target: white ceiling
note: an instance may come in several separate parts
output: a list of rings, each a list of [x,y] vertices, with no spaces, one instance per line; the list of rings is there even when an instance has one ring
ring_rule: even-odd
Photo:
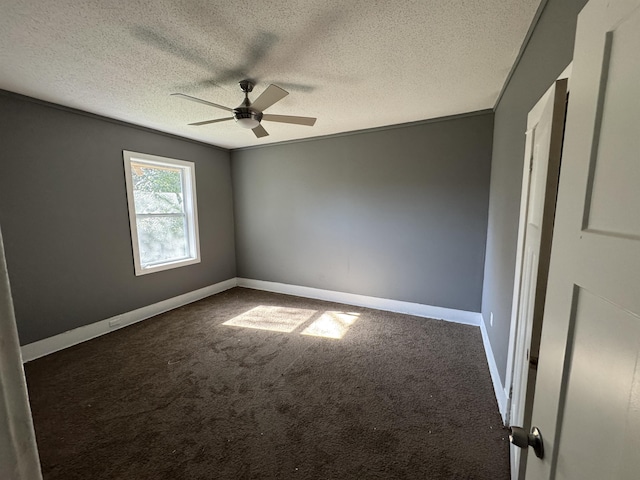
[[[521,46],[540,0],[278,0],[267,1],[227,0],[1,0],[0,5],[0,88],[41,99],[227,148],[236,148],[402,123],[492,108]],[[187,123],[228,116],[228,112],[170,96],[177,91],[234,108],[244,98],[237,82],[247,77],[257,81],[252,100],[273,82],[291,93],[265,113],[318,117],[315,127],[292,125],[262,121],[270,136],[259,139],[233,121],[197,127]]]

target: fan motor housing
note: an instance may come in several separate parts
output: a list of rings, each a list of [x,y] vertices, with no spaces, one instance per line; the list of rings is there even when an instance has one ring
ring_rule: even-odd
[[[252,129],[259,125],[261,121],[263,116],[262,112],[252,109],[248,107],[241,106],[234,109],[233,111],[235,120],[238,124],[244,128]]]

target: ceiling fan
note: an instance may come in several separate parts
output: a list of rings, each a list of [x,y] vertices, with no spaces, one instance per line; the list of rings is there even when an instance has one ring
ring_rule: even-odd
[[[249,101],[248,94],[253,90],[254,84],[251,80],[242,80],[239,84],[245,95],[243,102],[237,108],[231,108],[184,94],[178,93],[171,94],[171,95],[218,108],[233,113],[233,117],[228,117],[192,123],[188,124],[197,126],[232,120],[234,120],[243,128],[251,129],[258,139],[259,138],[269,135],[261,124],[262,120],[300,125],[313,126],[317,118],[296,116],[265,114],[262,112],[289,94],[288,92],[277,86],[272,84],[267,87],[258,97],[254,102]]]

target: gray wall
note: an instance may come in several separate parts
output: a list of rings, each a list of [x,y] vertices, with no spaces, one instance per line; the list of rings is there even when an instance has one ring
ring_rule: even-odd
[[[0,137],[1,155],[0,186],[0,218],[21,343],[25,344],[231,278],[235,276],[234,232],[229,152],[90,115],[59,108],[0,91]],[[202,260],[199,264],[137,277],[134,273],[122,156],[123,149],[193,161],[196,165],[198,208]]]
[[[308,141],[232,151],[232,160],[238,275],[243,277],[359,294],[471,311],[480,311],[487,220],[493,117],[491,111],[475,115]]]
[[[541,16],[528,45],[496,109],[495,118],[491,178],[491,188],[482,310],[485,319],[492,348],[503,384],[505,380],[514,278],[521,185],[527,114],[539,99],[571,61],[573,54],[573,45],[577,15],[587,0],[549,0]],[[494,315],[494,326],[488,325],[491,311]]]

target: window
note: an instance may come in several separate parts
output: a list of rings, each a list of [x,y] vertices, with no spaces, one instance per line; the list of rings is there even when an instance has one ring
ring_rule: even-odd
[[[200,262],[197,214],[195,173],[195,163],[134,152],[123,151],[135,273],[141,275]]]

